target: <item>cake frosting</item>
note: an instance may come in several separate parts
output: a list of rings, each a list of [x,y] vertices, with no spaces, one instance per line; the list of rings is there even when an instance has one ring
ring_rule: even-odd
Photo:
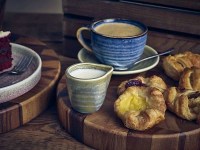
[[[4,31],[6,32],[0,31],[0,38],[6,37],[10,35],[12,33],[9,31]]]

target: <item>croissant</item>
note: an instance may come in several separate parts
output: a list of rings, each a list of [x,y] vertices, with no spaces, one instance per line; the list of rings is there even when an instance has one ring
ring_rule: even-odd
[[[139,76],[135,78],[128,80],[122,82],[118,87],[117,91],[118,95],[121,95],[128,87],[135,86],[145,86],[154,87],[158,89],[163,93],[164,91],[167,87],[166,83],[163,80],[163,79],[155,75],[152,76],[148,78],[145,78],[141,76]]]
[[[174,55],[175,56],[170,55],[164,58],[163,61],[163,67],[165,71],[166,74],[173,79],[178,81],[181,75],[181,74],[185,68],[189,68],[194,67],[200,68],[200,55],[198,54],[194,54],[188,51],[183,53],[182,53]]]
[[[165,119],[165,114],[166,108],[165,101],[163,95],[160,90],[157,89],[153,87],[147,87],[143,86],[139,87],[134,86],[126,89],[119,97],[115,102],[114,105],[114,110],[119,118],[121,119],[126,127],[131,129],[138,130],[142,131],[150,128],[157,124],[161,121]]]
[[[178,116],[184,119],[189,120],[194,120],[200,118],[199,113],[200,115],[200,91],[186,90],[179,90],[179,89],[175,87],[171,87],[165,91],[164,98],[165,96],[166,104],[168,109],[173,112]]]
[[[179,82],[179,88],[182,89],[186,89],[191,90],[200,91],[200,68],[197,68],[193,67],[191,68],[186,68],[181,75]]]

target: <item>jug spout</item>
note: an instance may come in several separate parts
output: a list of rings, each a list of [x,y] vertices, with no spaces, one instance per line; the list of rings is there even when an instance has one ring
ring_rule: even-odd
[[[99,64],[95,64],[97,68],[95,69],[99,69],[105,72],[105,76],[110,77],[108,76],[112,76],[112,75],[114,68],[111,66]]]
[[[101,81],[106,83],[106,88],[108,88],[108,86],[110,82],[110,81],[114,68],[111,66],[99,64],[95,64],[97,68],[98,69],[99,69],[105,72],[105,73],[101,78],[105,81]]]

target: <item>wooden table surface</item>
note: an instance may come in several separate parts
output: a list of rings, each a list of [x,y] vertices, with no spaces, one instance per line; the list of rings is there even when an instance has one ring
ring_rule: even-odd
[[[35,149],[39,150],[48,149],[62,149],[60,150],[69,149],[91,149],[91,148],[81,143],[76,140],[62,128],[57,117],[56,102],[55,102],[42,114],[33,120],[29,122],[23,126],[19,128],[4,134],[0,134],[0,149],[4,150],[22,149],[26,149],[31,150]],[[167,48],[174,47],[176,53],[187,50],[192,50],[193,52],[200,53],[200,42],[198,37],[185,35],[177,35],[173,34],[150,31],[148,38],[148,44],[154,48],[159,52],[165,51]],[[67,66],[78,62],[78,60],[61,56],[60,55],[61,65],[61,76],[62,76]],[[126,76],[120,76],[119,77],[121,81],[121,78],[126,78]]]

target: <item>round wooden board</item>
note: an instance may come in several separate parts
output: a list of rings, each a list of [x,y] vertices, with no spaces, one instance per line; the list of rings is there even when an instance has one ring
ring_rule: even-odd
[[[55,99],[55,86],[60,74],[61,67],[60,62],[58,56],[55,52],[54,50],[50,49],[43,43],[36,39],[24,37],[20,37],[16,35],[12,35],[11,40],[13,43],[17,43],[28,47],[32,49],[37,52],[40,56],[42,60],[42,75],[40,80],[38,84],[32,89],[28,92],[21,96],[10,101],[0,104],[0,133],[2,133],[7,132],[20,126],[23,125],[31,120],[37,116],[47,108],[49,103],[53,100],[52,95]]]
[[[200,149],[200,128],[198,124],[194,122],[190,122],[179,118],[175,115],[167,111],[166,114],[166,119],[157,125],[150,129],[146,131],[138,131],[130,130],[125,127],[122,122],[116,115],[114,112],[113,106],[114,102],[117,98],[117,93],[116,95],[117,86],[123,81],[135,77],[133,74],[128,76],[112,76],[112,78],[108,89],[106,98],[103,105],[100,110],[92,114],[83,114],[79,113],[72,109],[70,104],[66,86],[66,81],[64,75],[59,83],[57,90],[57,103],[59,119],[62,125],[66,130],[68,132],[78,140],[82,142],[87,145],[97,149],[107,149],[120,150],[125,149],[130,150],[134,149],[135,150],[156,150],[160,149],[165,150],[183,150]],[[172,81],[162,74],[162,68],[156,68],[151,71],[147,73],[142,74],[148,76],[155,74],[162,76],[169,85],[172,84]]]

